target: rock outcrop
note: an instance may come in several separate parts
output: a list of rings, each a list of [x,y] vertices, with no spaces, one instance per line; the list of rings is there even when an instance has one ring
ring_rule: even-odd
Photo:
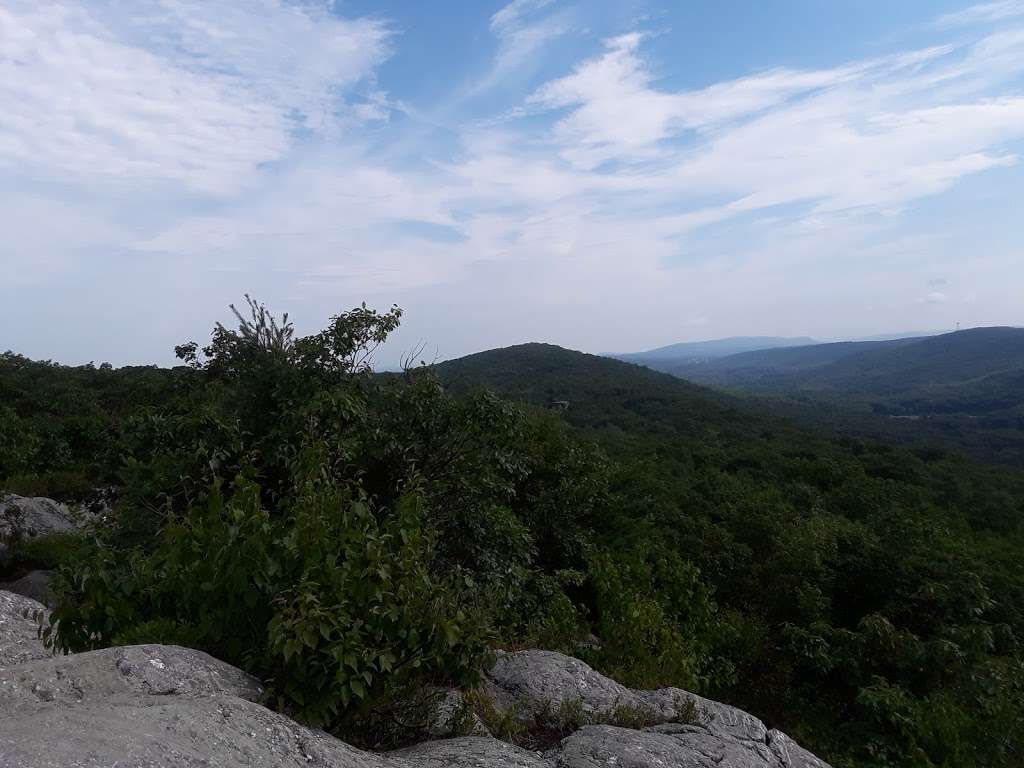
[[[619,768],[827,768],[826,764],[747,713],[673,689],[649,692],[628,690],[572,657],[540,650],[501,654],[482,687],[498,707],[513,707],[526,718],[568,704],[590,721],[544,752],[533,752],[484,735],[429,741],[398,751],[376,754],[356,749],[322,732],[301,725],[258,704],[263,688],[250,676],[199,651],[174,646],[146,645],[118,647],[67,656],[52,657],[37,639],[35,617],[46,609],[28,598],[0,591],[0,768],[188,767],[299,766],[358,768],[582,768],[615,766]],[[655,724],[638,730],[607,722],[624,707],[647,712]],[[449,709],[459,706],[457,692],[443,697]],[[681,702],[687,706],[691,722],[678,722]]]
[[[4,555],[8,548],[17,542],[48,534],[71,531],[76,527],[71,510],[65,505],[47,498],[37,497],[23,497],[15,495],[8,495],[0,498],[0,556]]]
[[[552,651],[528,650],[512,653],[500,653],[483,686],[499,706],[514,708],[519,716],[532,719],[572,702],[595,724],[585,724],[561,742],[557,765],[572,768],[615,766],[619,768],[645,768],[649,766],[716,766],[720,768],[828,768],[826,763],[803,749],[783,733],[768,729],[761,720],[739,709],[675,688],[646,691],[631,690],[604,676],[577,659]],[[633,723],[639,718],[649,723],[643,729],[621,727],[614,722],[624,712]]]
[[[0,589],[0,680],[4,675],[6,670],[10,667],[35,660],[48,658],[50,655],[38,638],[38,616],[40,611],[46,611],[41,604],[29,598]]]
[[[0,589],[29,598],[52,608],[51,602],[50,585],[53,572],[46,570],[33,570],[10,582],[0,582]]]

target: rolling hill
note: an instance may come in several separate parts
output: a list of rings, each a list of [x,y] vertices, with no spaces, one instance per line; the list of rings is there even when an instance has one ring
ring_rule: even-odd
[[[938,386],[972,382],[989,375],[1024,369],[1024,328],[997,327],[972,329],[930,337],[866,342],[845,342],[749,352],[728,356],[700,365],[677,366],[671,373],[694,381],[747,388],[828,389],[847,391],[898,392],[924,386]]]
[[[507,398],[537,406],[564,409],[565,418],[574,426],[608,434],[697,439],[709,445],[724,439],[742,442],[766,427],[767,420],[739,398],[638,365],[540,343],[531,343],[486,351],[439,364],[435,370],[447,390],[456,396],[480,389],[486,389]]]
[[[1024,465],[1024,329],[1008,327],[970,329],[936,336],[875,342],[848,342],[742,353],[702,363],[673,366],[672,375],[718,388],[773,397],[776,408],[792,416],[857,432],[900,439],[936,441],[964,449],[983,459]]]

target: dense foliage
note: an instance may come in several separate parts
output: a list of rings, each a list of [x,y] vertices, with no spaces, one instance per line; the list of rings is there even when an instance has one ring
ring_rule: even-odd
[[[8,490],[25,495],[49,495],[76,500],[88,495],[95,486],[115,482],[121,458],[121,437],[127,425],[149,409],[161,407],[171,399],[179,383],[181,370],[169,371],[151,367],[128,367],[115,370],[108,364],[73,367],[31,360],[10,352],[0,355],[0,479]]]
[[[15,554],[15,563],[60,561],[54,645],[72,650],[119,642],[178,642],[202,648],[262,677],[274,705],[364,743],[377,744],[413,691],[435,683],[472,684],[490,647],[538,644],[570,651],[631,686],[683,686],[746,707],[840,766],[992,766],[1021,764],[1024,745],[1024,525],[1024,476],[936,451],[915,452],[856,439],[830,440],[747,410],[732,399],[650,370],[543,345],[527,345],[397,374],[373,375],[368,356],[397,324],[401,313],[359,309],[337,316],[324,332],[300,339],[255,303],[234,330],[217,325],[210,345],[177,348],[185,365],[174,370],[66,368],[6,355],[0,377],[5,407],[0,474],[7,489],[58,493],[68,481],[119,487],[113,520],[80,540]]]

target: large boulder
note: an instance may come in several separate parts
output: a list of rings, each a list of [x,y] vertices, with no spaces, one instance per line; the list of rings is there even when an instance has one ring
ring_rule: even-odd
[[[302,726],[258,704],[231,695],[141,694],[133,696],[95,699],[86,705],[62,701],[26,705],[4,712],[0,720],[0,768],[194,768],[258,766],[344,766],[354,768],[381,768],[381,759],[355,749],[323,733]]]
[[[176,646],[140,645],[108,648],[79,654],[49,657],[12,666],[0,678],[0,715],[10,715],[23,708],[36,708],[40,702],[55,705],[90,705],[113,701],[133,701],[140,697],[177,695],[194,696],[229,695],[257,702],[264,692],[258,681],[234,667],[219,661],[200,651]]]
[[[499,652],[493,666],[484,679],[484,689],[498,708],[505,710],[515,710],[522,719],[531,719],[546,711],[559,708],[571,702],[578,702],[586,714],[608,713],[618,708],[628,706],[639,707],[646,703],[635,692],[600,674],[583,662],[560,653],[541,650],[527,650],[511,653]]]
[[[359,750],[321,731],[301,725],[260,705],[263,689],[251,676],[200,651],[175,646],[143,645],[110,648],[66,656],[51,656],[37,639],[37,619],[46,617],[44,606],[27,598],[0,590],[0,768],[239,768],[251,766],[348,768],[624,768],[828,768],[821,761],[747,713],[673,689],[652,692],[630,691],[573,658],[536,650],[502,655],[484,686],[496,695],[540,712],[554,701],[571,704],[601,724],[584,725],[543,752],[532,751],[486,736],[469,736],[429,741],[399,751],[376,753]],[[626,728],[607,721],[624,707],[646,707],[654,726]],[[449,718],[465,720],[464,698],[449,690],[440,697]],[[689,715],[688,722],[679,722],[680,713]]]
[[[47,534],[67,532],[76,529],[73,513],[67,506],[50,499],[39,497],[25,497],[14,495],[7,495],[0,499],[0,557],[15,543]]]
[[[485,676],[484,689],[499,708],[515,711],[521,719],[529,720],[576,702],[585,717],[595,721],[602,721],[629,716],[647,721],[649,725],[696,718],[708,729],[723,736],[764,741],[768,730],[759,719],[739,709],[709,700],[678,688],[666,688],[653,691],[632,690],[600,674],[582,661],[558,652],[531,649],[510,653],[499,652],[495,664]]]
[[[575,702],[585,724],[563,740],[556,760],[566,768],[593,768],[610,765],[619,768],[677,767],[687,768],[828,768],[827,764],[807,752],[781,732],[768,729],[761,720],[740,709],[675,688],[646,691],[629,689],[597,672],[580,660],[552,651],[528,650],[500,654],[485,678],[484,689],[499,707],[513,710],[520,719],[535,720]]]
[[[33,570],[10,582],[0,582],[0,589],[29,598],[37,602],[45,604],[48,608],[53,608],[50,586],[52,579],[53,572],[48,570]]]

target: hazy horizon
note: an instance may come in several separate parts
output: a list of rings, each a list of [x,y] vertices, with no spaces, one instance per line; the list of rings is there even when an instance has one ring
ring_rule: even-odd
[[[446,358],[536,340],[596,353],[642,351],[676,343],[742,336],[810,336],[822,341],[878,336],[898,329],[1020,325],[1024,263],[1020,153],[1024,143],[1024,1],[983,2],[745,3],[572,2],[567,0],[424,3],[310,0],[138,0],[127,14],[114,0],[6,1],[0,11],[0,196],[6,236],[0,248],[0,348],[58,362],[173,363],[174,344],[204,340],[246,292],[293,317],[299,333],[315,332],[333,314],[359,304],[406,309],[403,326],[378,361],[385,368],[422,342],[427,358]]]
[[[753,345],[742,351],[755,351],[850,342],[867,342],[923,338],[957,332],[1001,327],[1024,328],[1018,325],[1002,325],[998,326],[977,326],[939,330],[894,332],[855,337],[820,338],[807,335],[788,337],[764,335],[746,335],[716,338],[697,339],[666,344],[646,349],[603,351],[583,350],[565,346],[553,341],[530,339],[506,344],[487,346],[446,357],[433,354],[428,346],[417,344],[412,347],[400,347],[392,340],[381,346],[369,359],[374,370],[383,371],[399,371],[406,362],[434,364],[444,362],[498,349],[533,344],[548,344],[566,349],[611,358],[641,357],[652,352],[677,346],[691,345],[696,346],[741,340],[777,340],[798,341],[802,343],[778,347],[767,345],[763,347]],[[169,367],[183,364],[172,352],[163,359],[153,360],[135,360],[117,363],[94,358],[71,360],[44,358],[33,358],[70,366],[93,364],[97,366],[111,362],[115,368],[152,365],[160,367]],[[408,353],[421,350],[419,357],[415,359],[410,358]],[[204,345],[206,339],[190,339]],[[738,352],[719,353],[724,357]],[[18,353],[18,350],[9,349],[5,351]],[[226,325],[231,326],[231,321],[226,321]]]

